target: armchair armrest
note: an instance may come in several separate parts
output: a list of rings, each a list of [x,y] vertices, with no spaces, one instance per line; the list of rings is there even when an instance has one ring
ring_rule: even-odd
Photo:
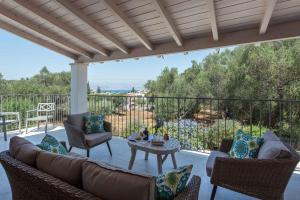
[[[5,119],[5,114],[4,116],[1,112],[0,114],[0,118],[2,123],[5,123],[6,117]]]
[[[87,146],[85,140],[85,133],[80,129],[72,125],[67,121],[64,121],[64,125],[68,139],[70,146],[76,147],[79,148],[85,148]]]
[[[36,109],[35,110],[28,110],[28,111],[26,111],[26,119],[30,118],[29,118],[34,116],[37,115],[37,110]],[[35,113],[34,112],[35,112]],[[34,113],[34,114],[33,113]]]
[[[15,119],[19,121],[20,117],[19,112],[0,112],[0,116],[2,119],[6,117],[4,116],[14,116],[17,118]]]
[[[29,110],[25,112],[27,113],[34,112],[38,111],[35,109],[33,110]]]
[[[185,189],[180,194],[175,197],[175,200],[198,200],[198,198],[200,187],[201,181],[200,177],[194,175],[189,182]]]
[[[226,153],[228,153],[230,150],[232,146],[233,140],[231,139],[222,139],[221,145],[220,146],[219,151]]]
[[[277,197],[282,195],[296,165],[295,161],[288,159],[245,159],[225,158],[217,157],[215,161],[214,167],[212,172],[211,181],[212,184],[225,187],[236,191],[248,194],[255,194],[257,198],[270,199],[277,199]]]
[[[112,132],[112,124],[110,122],[106,121],[104,121],[104,130],[107,132]]]

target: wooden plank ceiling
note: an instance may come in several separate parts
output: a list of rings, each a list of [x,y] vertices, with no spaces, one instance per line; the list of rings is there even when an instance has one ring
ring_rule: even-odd
[[[300,0],[0,0],[0,28],[36,43],[73,59],[77,62],[97,62],[164,54],[246,43],[298,37],[300,36]]]

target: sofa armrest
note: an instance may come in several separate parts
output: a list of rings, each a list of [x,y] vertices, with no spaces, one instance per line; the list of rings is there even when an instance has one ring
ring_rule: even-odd
[[[104,121],[104,130],[107,132],[112,132],[112,124],[110,122],[106,121]]]
[[[180,194],[175,197],[175,200],[198,200],[198,197],[200,188],[201,180],[199,176],[196,176],[194,175],[189,182],[185,189]]]
[[[212,184],[225,187],[230,189],[248,194],[255,194],[259,198],[275,199],[283,194],[290,177],[291,176],[296,165],[296,162],[290,159],[245,159],[225,158],[217,157],[215,161],[214,167],[212,172],[211,181]]]
[[[64,125],[68,139],[68,141],[70,145],[71,146],[79,148],[85,148],[87,146],[85,140],[85,134],[82,129],[80,129],[72,125],[67,121],[64,121]]]
[[[16,197],[16,199],[28,200],[35,199],[49,199],[50,196],[52,200],[53,199],[74,200],[81,200],[85,199],[92,200],[100,200],[99,198],[83,190],[77,188],[63,181],[37,169],[29,166],[25,164],[20,161],[15,159],[10,155],[8,151],[0,152],[0,161],[7,174],[9,178],[10,183],[12,187],[12,196]]]
[[[226,153],[228,153],[230,150],[232,146],[233,140],[231,139],[222,139],[221,145],[220,146],[219,151]]]

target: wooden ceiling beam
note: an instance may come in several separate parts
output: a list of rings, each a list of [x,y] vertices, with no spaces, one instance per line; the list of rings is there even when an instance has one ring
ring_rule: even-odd
[[[214,0],[207,0],[209,14],[209,18],[211,26],[213,38],[216,42],[219,39],[217,23],[216,17],[215,4]]]
[[[173,21],[170,16],[168,12],[165,8],[163,4],[163,1],[159,0],[152,0],[153,4],[154,4],[157,11],[160,15],[161,18],[164,22],[167,27],[168,30],[171,34],[178,46],[182,46],[183,44],[182,39],[180,34],[176,28],[176,26],[173,22]]]
[[[266,6],[264,15],[261,22],[259,30],[259,34],[265,34],[267,30],[267,28],[269,24],[272,14],[276,4],[277,0],[265,0],[265,2]]]
[[[81,41],[95,50],[101,54],[105,56],[108,56],[108,51],[97,44],[93,41],[89,39],[84,35],[75,30],[64,23],[58,20],[58,19],[44,11],[42,9],[30,2],[25,0],[14,0],[16,3],[24,8],[47,21],[60,29],[65,32]]]
[[[96,55],[93,59],[83,58],[85,57],[80,57],[77,62],[89,63],[92,62],[101,62],[111,60],[118,60],[122,59],[135,58],[167,54],[183,52],[192,51],[211,48],[218,48],[235,45],[252,43],[259,42],[278,40],[294,38],[300,37],[300,21],[296,21],[292,22],[287,22],[270,26],[267,33],[262,35],[257,34],[257,28],[253,28],[249,29],[224,33],[222,35],[222,40],[214,41],[210,39],[210,36],[192,39],[184,40],[184,45],[180,47],[175,43],[173,42],[161,44],[156,45],[154,51],[149,51],[142,47],[138,48],[131,49],[130,54],[124,54],[118,51],[111,54],[110,57],[105,57],[100,55]]]
[[[116,17],[129,29],[131,33],[135,35],[144,46],[149,50],[153,50],[153,46],[151,43],[139,29],[132,20],[121,11],[114,1],[115,0],[103,0],[103,1],[107,7],[114,15]]]
[[[54,45],[42,39],[35,37],[34,36],[19,29],[5,22],[0,21],[0,28],[18,36],[28,40],[34,43],[38,44],[55,52],[66,56],[72,59],[77,60],[78,58],[78,56],[72,53]]]
[[[98,24],[85,15],[82,11],[77,8],[68,1],[64,0],[56,0],[60,5],[71,12],[80,19],[87,24],[93,29],[97,32],[103,37],[110,42],[116,47],[123,52],[127,54],[128,54],[128,48],[123,44],[119,41],[111,36],[111,34],[106,31]]]
[[[60,37],[56,36],[52,33],[45,29],[37,26],[31,22],[31,21],[19,16],[18,16],[9,10],[6,9],[2,6],[0,6],[0,15],[2,15],[7,18],[14,21],[23,26],[28,28],[33,31],[46,37],[64,46],[77,52],[78,54],[86,56],[90,58],[94,57],[93,56],[91,53],[71,43]]]

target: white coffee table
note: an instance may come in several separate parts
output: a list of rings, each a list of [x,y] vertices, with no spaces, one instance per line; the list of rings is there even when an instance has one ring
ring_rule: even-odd
[[[128,140],[128,145],[130,146],[131,150],[131,158],[129,164],[128,169],[131,170],[135,159],[137,150],[144,151],[145,153],[145,160],[148,160],[148,157],[149,153],[156,154],[157,156],[157,161],[158,173],[161,174],[162,172],[162,165],[167,158],[170,153],[171,155],[173,164],[175,169],[177,168],[176,160],[175,155],[176,152],[180,151],[180,142],[173,138],[171,138],[165,142],[163,146],[156,146],[152,145],[150,141],[139,140],[135,141]]]

